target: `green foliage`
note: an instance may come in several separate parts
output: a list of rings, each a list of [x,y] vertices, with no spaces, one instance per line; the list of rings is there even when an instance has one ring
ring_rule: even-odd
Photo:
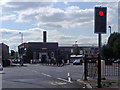
[[[116,55],[116,58],[120,58],[120,35],[117,40],[114,42],[113,46],[113,50]]]
[[[108,40],[108,45],[111,47],[113,47],[114,42],[115,42],[120,35],[120,33],[114,32],[115,33],[111,34]]]
[[[102,54],[102,57],[107,60],[109,58],[113,58],[113,52],[112,48],[107,45],[104,45],[102,48],[102,52],[101,50]]]
[[[102,48],[102,56],[104,59],[113,58],[120,58],[120,39],[118,39],[118,36],[120,38],[120,33],[116,32],[115,32],[111,34],[108,40],[108,42],[106,46],[105,44]]]
[[[28,46],[28,48],[26,48],[26,52],[27,58],[30,59],[28,60],[33,59],[33,50],[32,46]]]

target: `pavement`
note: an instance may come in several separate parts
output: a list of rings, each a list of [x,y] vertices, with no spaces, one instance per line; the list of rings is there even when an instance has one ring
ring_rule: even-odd
[[[83,69],[82,65],[66,65],[63,67],[52,66],[40,64],[24,64],[24,66],[21,66],[19,64],[9,67],[5,67],[4,70],[4,74],[2,74],[2,88],[77,88],[75,89],[80,88],[86,88],[84,84],[85,83],[79,82],[77,80],[82,78]],[[68,77],[68,72],[69,74],[71,79],[69,82]]]

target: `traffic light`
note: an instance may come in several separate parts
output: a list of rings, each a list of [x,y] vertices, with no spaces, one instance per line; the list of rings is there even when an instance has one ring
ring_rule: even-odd
[[[14,50],[11,50],[11,56],[14,56],[15,52]]]
[[[105,7],[95,7],[95,31],[93,32],[98,33],[106,33],[106,27],[107,17],[106,19],[107,13],[107,8]]]

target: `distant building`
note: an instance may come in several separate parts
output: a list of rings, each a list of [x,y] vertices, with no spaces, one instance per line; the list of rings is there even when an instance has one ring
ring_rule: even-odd
[[[52,63],[54,59],[54,58],[58,59],[58,54],[57,56],[58,52],[58,43],[56,42],[47,42],[46,37],[46,32],[43,32],[44,36],[43,34],[43,42],[32,42],[24,43],[18,46],[19,54],[20,58],[22,58],[26,56],[25,53],[25,49],[28,50],[26,49],[30,47],[31,49],[32,47],[33,53],[33,60],[35,60],[39,62],[39,61],[43,63],[47,63],[50,59]],[[25,60],[23,61],[25,62],[31,62],[27,59]]]
[[[91,55],[97,54],[97,47],[92,47],[86,46],[88,47],[82,46],[83,47],[75,45],[71,46],[60,46],[59,47],[58,42],[47,42],[46,32],[44,30],[43,35],[43,42],[34,42],[22,43],[22,44],[18,46],[19,55],[21,59],[24,58],[25,58],[24,61],[25,62],[30,62],[30,60],[26,58],[25,57],[26,57],[26,53],[25,53],[26,51],[29,47],[32,48],[33,52],[32,57],[33,60],[42,62],[43,63],[47,63],[50,59],[51,64],[54,60],[55,58],[57,62],[58,61],[59,61],[63,59],[65,60],[65,63],[69,58],[69,60],[71,59],[71,55],[82,55],[86,54]]]
[[[0,46],[0,63],[4,66],[8,65],[7,64],[7,60],[9,59],[9,46],[5,45],[7,44],[1,43]]]
[[[97,47],[89,46],[78,46],[72,45],[74,46],[60,46],[58,47],[60,52],[61,55],[62,53],[62,57],[64,54],[64,58],[67,62],[67,60],[71,60],[71,62],[75,60],[73,59],[76,59],[82,57],[86,54],[91,56],[92,55],[97,55],[98,49]]]

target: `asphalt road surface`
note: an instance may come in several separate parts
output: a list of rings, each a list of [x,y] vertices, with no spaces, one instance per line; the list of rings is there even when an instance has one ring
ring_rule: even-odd
[[[2,88],[82,88],[85,86],[81,83],[79,83],[75,80],[83,78],[82,77],[83,69],[82,65],[66,65],[63,67],[51,66],[40,64],[29,64],[25,66],[20,67],[22,66],[6,67],[4,69],[4,73],[2,75]],[[68,73],[70,73],[70,77],[72,78],[71,82],[68,81]]]

